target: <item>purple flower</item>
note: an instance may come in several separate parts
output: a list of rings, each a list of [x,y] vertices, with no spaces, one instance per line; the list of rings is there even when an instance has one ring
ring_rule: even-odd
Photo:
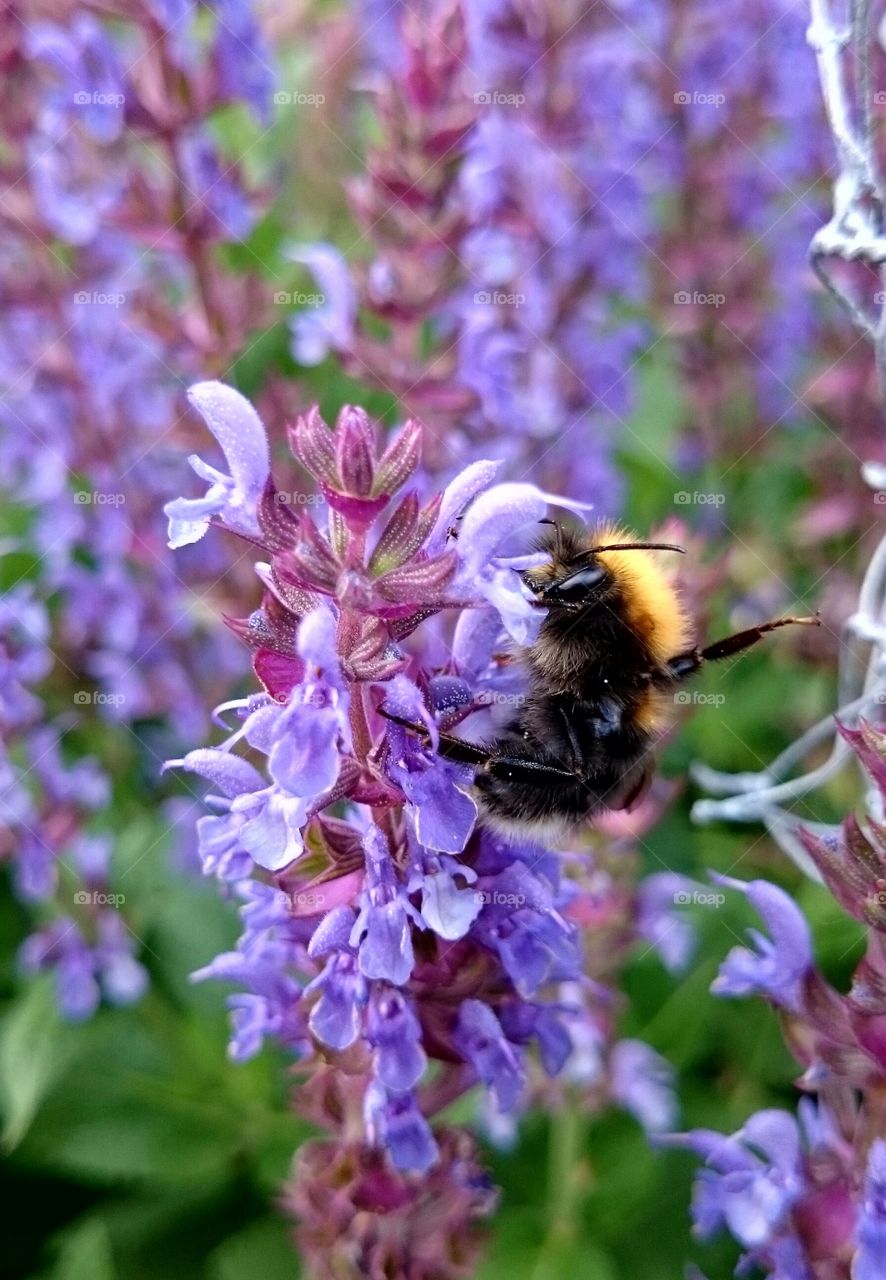
[[[870,1147],[857,1231],[858,1247],[852,1263],[852,1280],[877,1280],[882,1273],[884,1259],[886,1255],[886,1140],[877,1137]]]
[[[486,490],[471,503],[464,517],[459,535],[459,549],[462,565],[457,582],[482,594],[497,611],[508,634],[519,644],[528,644],[534,639],[541,621],[539,610],[534,607],[519,578],[513,571],[513,560],[496,556],[501,547],[518,532],[538,523],[545,516],[550,502],[564,504],[564,500],[542,492],[532,484],[500,484]],[[565,503],[571,510],[588,509],[584,503]]]
[[[637,929],[638,935],[657,951],[666,969],[672,973],[684,972],[689,962],[695,945],[695,930],[692,924],[677,908],[680,903],[687,902],[696,886],[689,878],[669,872],[661,872],[646,877],[639,885]]]
[[[199,383],[190,389],[189,397],[223,450],[230,469],[230,475],[223,474],[194,455],[190,459],[191,466],[211,487],[203,499],[177,499],[164,507],[169,520],[169,546],[176,548],[198,541],[205,533],[211,518],[217,517],[231,530],[252,537],[259,536],[257,506],[269,473],[269,450],[264,427],[252,406],[234,390],[216,382]]]
[[[76,119],[96,142],[106,144],[116,141],[123,129],[124,83],[115,46],[91,15],[78,13],[68,28],[48,23],[39,23],[29,29],[26,43],[29,55],[52,70],[58,81],[48,100],[73,123]]]
[[[461,853],[477,820],[477,805],[469,793],[474,774],[470,768],[442,759],[424,745],[420,737],[393,724],[389,736],[388,776],[401,788],[409,803],[417,838],[427,849],[447,853]],[[416,686],[399,675],[388,685],[384,708],[392,714],[413,722],[433,724]]]
[[[224,93],[234,102],[242,99],[249,105],[259,122],[267,128],[271,123],[273,112],[272,94],[277,80],[272,53],[255,18],[251,5],[240,0],[213,0],[212,7],[216,12],[217,28],[214,49],[214,61],[217,79]]]
[[[371,826],[364,837],[363,846],[366,853],[366,886],[361,897],[360,909],[350,935],[350,944],[357,948],[360,970],[367,978],[384,979],[396,985],[404,984],[411,975],[415,963],[410,924],[422,925],[421,917],[406,895],[405,886],[398,880],[384,834],[375,826]]]
[[[321,363],[330,351],[346,349],[351,342],[356,316],[356,296],[349,270],[343,258],[330,244],[316,244],[291,251],[291,256],[294,261],[304,264],[315,278],[324,303],[295,315],[291,321],[294,357],[303,365],[312,366]]]
[[[455,940],[466,936],[483,907],[483,895],[468,887],[476,882],[476,873],[470,868],[445,855],[438,858],[426,856],[422,859],[421,868],[417,881],[421,894],[421,916],[426,926],[444,940]]]
[[[379,1082],[374,1082],[367,1091],[365,1105],[367,1131],[386,1149],[395,1168],[421,1174],[427,1172],[437,1160],[438,1147],[427,1120],[421,1112],[413,1095],[408,1092],[390,1092]]]
[[[492,1092],[499,1110],[506,1113],[511,1112],[517,1106],[524,1087],[524,1067],[520,1056],[513,1045],[506,1039],[499,1020],[487,1005],[477,1000],[465,1000],[461,1006],[454,1042],[456,1048],[473,1067],[478,1077]]]
[[[102,911],[95,920],[96,942],[90,946],[76,921],[61,916],[46,928],[30,936],[19,951],[19,962],[25,972],[53,971],[57,1003],[63,1016],[72,1021],[82,1021],[94,1015],[103,995],[113,1005],[128,1005],[137,1002],[148,987],[148,974],[133,956],[134,940],[120,916],[115,911]]]
[[[182,175],[189,199],[188,214],[199,221],[202,234],[238,241],[246,238],[251,231],[254,221],[253,213],[240,185],[230,174],[231,165],[223,165],[213,141],[204,132],[193,132],[180,139],[180,159]],[[201,478],[210,478],[201,472]]]
[[[41,118],[42,131],[28,147],[29,180],[42,217],[51,231],[76,246],[85,245],[95,238],[104,221],[120,200],[123,188],[122,175],[97,162],[93,146],[81,135],[67,129],[65,119],[49,112]]]
[[[711,991],[718,995],[745,996],[754,993],[762,994],[779,1006],[797,1012],[803,1003],[803,982],[814,969],[810,931],[803,915],[786,892],[761,879],[748,884],[726,877],[716,876],[717,882],[745,893],[768,927],[771,939],[754,930],[748,932],[755,949],[741,947],[733,948],[722,965]]]
[[[366,1025],[366,1038],[375,1050],[375,1069],[377,1077],[388,1090],[405,1091],[414,1087],[423,1076],[427,1060],[421,1045],[421,1030],[419,1021],[411,1004],[398,989],[376,984],[369,1002]]]
[[[800,1137],[795,1118],[785,1111],[767,1110],[753,1115],[733,1138],[702,1130],[687,1134],[682,1141],[705,1160],[705,1168],[698,1176],[694,1206],[695,1226],[703,1238],[708,1238],[724,1225],[747,1248],[756,1249],[769,1244],[788,1224],[790,1210],[805,1192],[805,1178],[801,1164]]]
[[[348,697],[335,648],[335,620],[330,610],[321,608],[307,615],[300,623],[296,643],[297,652],[307,665],[305,677],[292,691],[285,709],[275,722],[268,766],[271,777],[288,794],[312,799],[333,788],[339,773],[339,743],[349,741]]]
[[[677,1105],[674,1093],[674,1072],[670,1065],[648,1045],[639,1040],[620,1040],[613,1046],[610,1056],[610,1067],[613,1097],[630,1112],[649,1134],[671,1129],[677,1117]]]
[[[306,987],[305,994],[321,993],[310,1014],[310,1028],[320,1041],[332,1048],[340,1050],[346,1048],[356,1040],[361,1027],[361,1008],[366,1002],[367,983],[360,971],[355,956],[345,953],[331,956],[321,974]]]

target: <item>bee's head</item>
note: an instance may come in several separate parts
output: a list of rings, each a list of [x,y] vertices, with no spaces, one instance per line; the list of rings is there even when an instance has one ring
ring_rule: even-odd
[[[572,612],[587,608],[603,600],[612,584],[612,574],[593,553],[585,553],[581,565],[571,565],[555,560],[536,569],[521,571],[521,577],[540,605]]]
[[[614,594],[618,594],[620,581],[625,575],[625,561],[620,552],[667,550],[682,552],[683,548],[672,544],[606,540],[602,545],[587,545],[589,539],[554,526],[556,532],[542,539],[540,547],[551,555],[548,562],[534,568],[520,571],[521,579],[541,607],[573,613],[588,609],[605,602]],[[614,532],[608,529],[599,532]]]

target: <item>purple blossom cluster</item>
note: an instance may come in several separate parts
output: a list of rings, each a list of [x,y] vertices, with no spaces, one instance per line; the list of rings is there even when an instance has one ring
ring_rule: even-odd
[[[468,6],[444,1],[364,14],[382,142],[353,188],[352,209],[371,258],[350,263],[329,243],[297,251],[325,288],[326,306],[293,319],[294,353],[307,365],[333,350],[356,376],[381,384],[446,437],[442,466],[475,456],[493,432],[498,456],[609,511],[619,508],[619,483],[612,452],[632,435],[631,417],[644,357],[672,336],[693,407],[692,438],[710,453],[718,426],[740,400],[743,424],[759,425],[797,414],[797,385],[819,332],[805,247],[823,209],[818,187],[830,154],[802,10],[775,0],[752,2],[724,32],[721,9],[702,0],[682,6],[541,4],[496,0]],[[381,59],[370,33],[400,31]]]
[[[807,9],[773,0],[753,0],[724,28],[720,6],[696,0],[676,10],[666,26],[661,54],[669,72],[660,88],[670,124],[664,143],[673,194],[656,257],[657,287],[669,328],[676,336],[692,416],[686,427],[706,455],[713,458],[722,447],[722,426],[753,436],[777,423],[794,424],[805,411],[806,384],[817,351],[827,350],[818,289],[808,263],[807,246],[826,209],[825,180],[831,169],[831,147],[814,64],[806,49]]]
[[[234,982],[232,1057],[247,1059],[271,1036],[295,1054],[308,1074],[333,1083],[300,1091],[295,1104],[333,1133],[328,1169],[345,1160],[358,1183],[414,1206],[416,1174],[440,1177],[468,1215],[490,1199],[485,1182],[467,1197],[462,1139],[434,1134],[435,1114],[478,1083],[485,1087],[488,1125],[505,1129],[530,1099],[531,1060],[593,1097],[619,1101],[653,1131],[674,1122],[670,1072],[648,1045],[616,1039],[611,991],[583,971],[583,927],[610,940],[609,958],[642,936],[675,968],[686,961],[691,942],[679,920],[670,932],[676,876],[647,882],[639,899],[588,853],[557,855],[529,840],[505,840],[479,821],[470,768],[435,754],[436,735],[460,725],[481,735],[499,703],[520,695],[521,669],[503,656],[506,642],[531,643],[540,619],[514,569],[528,562],[524,535],[546,513],[551,497],[530,484],[496,483],[497,462],[472,462],[442,493],[428,494],[421,470],[422,428],[410,419],[383,449],[364,410],[346,406],[332,431],[314,409],[289,428],[292,451],[316,485],[316,503],[296,506],[269,471],[266,433],[252,406],[231,388],[213,382],[192,387],[191,397],[227,457],[228,473],[193,462],[210,484],[207,496],[167,504],[172,545],[201,538],[212,523],[246,538],[268,557],[255,566],[265,588],[261,608],[233,625],[249,646],[263,691],[218,709],[237,723],[222,745],[194,750],[173,764],[210,782],[212,812],[197,822],[202,866],[240,900],[243,931],[235,950],[218,956],[195,976]],[[292,1202],[309,1214],[305,1238],[321,1230],[319,1193],[298,1183],[322,1158],[309,1153],[298,1164]],[[423,736],[388,717],[425,727]]]
[[[886,851],[881,824],[871,817],[863,825],[851,814],[838,831],[823,833],[800,829],[800,838],[825,884],[846,912],[867,927],[867,946],[846,994],[839,993],[817,970],[808,923],[790,895],[762,879],[748,884],[719,877],[720,882],[744,893],[767,927],[765,932],[751,931],[749,945],[735,947],[725,959],[711,990],[718,996],[762,996],[778,1011],[787,1045],[804,1070],[797,1085],[804,1093],[796,1119],[786,1111],[766,1110],[755,1115],[731,1138],[704,1129],[676,1138],[706,1162],[697,1180],[693,1212],[697,1232],[703,1239],[726,1228],[745,1250],[744,1266],[757,1265],[773,1280],[869,1280],[882,1275],[886,1249],[886,1139],[883,1134],[881,1101],[886,1073]],[[886,734],[863,721],[857,729],[843,731],[882,799],[886,792]]]
[[[203,731],[210,706],[233,678],[235,646],[215,623],[202,598],[219,572],[209,555],[176,564],[165,545],[159,507],[169,493],[185,443],[180,408],[184,381],[206,368],[225,367],[265,311],[265,289],[223,271],[218,246],[249,234],[255,207],[235,165],[221,154],[210,129],[214,113],[245,96],[258,124],[267,121],[274,75],[249,3],[219,3],[209,28],[194,4],[116,5],[105,15],[62,1],[6,6],[0,19],[0,87],[5,129],[1,218],[3,238],[0,476],[7,508],[1,557],[6,592],[1,617],[3,766],[0,836],[18,897],[35,908],[43,923],[21,952],[24,967],[55,969],[62,1012],[80,1018],[93,1011],[101,990],[114,1002],[137,998],[146,974],[133,958],[135,943],[108,883],[114,839],[105,818],[111,784],[93,754],[96,741],[117,737],[120,758],[145,756],[157,767],[172,745]]]

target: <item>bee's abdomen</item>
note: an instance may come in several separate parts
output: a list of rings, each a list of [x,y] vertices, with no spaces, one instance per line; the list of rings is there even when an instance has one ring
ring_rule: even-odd
[[[489,816],[506,825],[572,825],[587,820],[604,808],[619,808],[637,788],[645,767],[651,737],[637,724],[632,706],[605,694],[591,702],[581,702],[563,695],[533,698],[514,718],[497,741],[495,754],[476,777],[476,788]]]

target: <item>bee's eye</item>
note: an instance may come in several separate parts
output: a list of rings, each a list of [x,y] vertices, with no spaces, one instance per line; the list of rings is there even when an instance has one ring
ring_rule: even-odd
[[[567,603],[579,603],[590,597],[603,580],[605,576],[605,570],[600,564],[584,567],[564,580],[551,586],[545,594],[547,599],[554,603],[558,602]]]

